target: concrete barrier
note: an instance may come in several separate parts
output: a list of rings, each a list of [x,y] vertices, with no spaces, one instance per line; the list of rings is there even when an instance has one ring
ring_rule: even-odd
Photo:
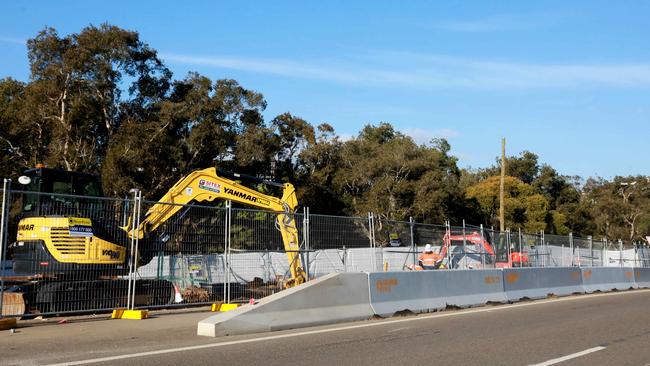
[[[636,288],[637,286],[634,280],[634,273],[633,268],[617,267],[595,267],[591,268],[582,268],[582,278],[585,292],[590,293],[598,291],[626,290],[632,288]]]
[[[598,291],[623,290],[638,287],[650,287],[650,268],[580,268],[553,267],[549,268],[517,268],[482,270],[453,270],[367,273],[341,273],[331,274],[262,299],[256,305],[245,305],[229,312],[217,314],[198,323],[197,334],[211,337],[272,331],[349,321],[369,319],[374,315],[391,316],[398,312],[407,310],[416,313],[443,309],[449,306],[467,307],[484,305],[489,302],[501,302],[516,301],[526,298],[534,299],[545,298],[551,294],[559,296]]]
[[[229,312],[218,314],[198,322],[197,335],[217,337],[218,336],[253,333],[296,328],[348,321],[370,319],[374,314],[369,304],[368,273],[334,273],[261,299],[256,305],[245,305]]]
[[[650,288],[650,268],[635,267],[634,270],[635,278],[635,282],[639,288]]]
[[[582,273],[580,268],[552,267],[550,268],[511,268],[503,270],[504,287],[506,298],[510,301],[517,301],[523,298],[536,299],[545,298],[551,294],[559,296],[564,296],[576,293],[585,293],[582,281]]]
[[[407,310],[417,313],[447,308],[448,305],[463,307],[482,305],[488,302],[507,302],[503,290],[503,279],[501,270],[470,270],[397,272],[369,273],[370,291],[370,301],[375,314],[382,316],[390,316],[397,312]]]

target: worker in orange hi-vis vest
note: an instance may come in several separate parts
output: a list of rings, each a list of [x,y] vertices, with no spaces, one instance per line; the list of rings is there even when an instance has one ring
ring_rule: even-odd
[[[425,247],[424,252],[418,257],[418,262],[421,267],[426,270],[431,270],[440,268],[441,262],[442,264],[443,257],[437,253],[434,252],[432,247],[429,243]]]

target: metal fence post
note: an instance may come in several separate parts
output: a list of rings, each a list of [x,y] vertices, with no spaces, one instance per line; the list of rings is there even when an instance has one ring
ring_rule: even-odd
[[[464,263],[464,269],[467,269],[468,267],[468,258],[466,246],[466,226],[464,218],[462,221],[462,225],[463,245],[463,251],[465,265]]]
[[[384,253],[384,247],[380,245],[381,246],[377,247],[376,240],[376,231],[373,235],[374,244],[375,248],[375,269],[378,273],[383,271]],[[374,227],[374,214],[373,216],[373,229]]]
[[[623,267],[623,243],[621,239],[618,240],[619,244],[619,266],[622,267]]]
[[[510,247],[512,244],[512,239],[510,236],[510,229],[508,228],[505,233],[506,235],[506,253],[508,260],[508,264],[509,262],[511,266],[512,264],[512,257],[510,256],[511,252],[511,248]]]
[[[133,196],[132,219],[131,239],[129,265],[128,287],[127,296],[127,307],[129,310],[133,310],[135,306],[135,280],[137,268],[137,258],[138,254],[137,252],[139,237],[139,226],[141,202],[141,192],[137,189],[132,189]]]
[[[304,207],[303,212],[304,210],[303,225],[303,237],[305,252],[305,263],[303,264],[306,276],[306,281],[309,281],[310,277],[310,256],[309,227],[309,207]]]
[[[486,254],[485,251],[485,247],[484,249],[482,244],[480,247],[481,247],[481,268],[485,268],[485,258]],[[485,236],[483,234],[483,225],[482,223],[480,227],[481,231],[481,240],[485,240]]]
[[[542,230],[543,240],[545,248],[546,255],[545,266],[552,266],[552,255],[551,250],[548,244],[545,239],[545,232],[543,231]]]
[[[1,206],[0,219],[0,294],[0,320],[3,316],[4,283],[4,264],[2,263],[5,258],[7,244],[8,228],[10,201],[10,197],[11,179],[4,179],[3,186],[3,193]]]
[[[446,222],[445,220],[445,234],[447,237],[448,242],[449,240],[449,245],[447,248],[447,268],[452,269],[454,269],[451,262],[451,224],[448,219]],[[446,245],[446,244],[443,239],[443,241],[442,246]]]
[[[540,230],[540,245],[542,249],[542,267],[546,267],[546,261],[547,253],[544,235],[544,231],[542,230]]]
[[[520,255],[519,256],[519,267],[522,267],[523,246],[522,238],[522,234],[521,227],[519,227],[518,230],[519,251]]]
[[[375,245],[374,244],[374,223],[373,214],[369,212],[368,214],[368,218],[369,238],[369,244],[371,249],[374,249]]]
[[[368,214],[369,224],[370,244],[372,254],[373,252],[374,261],[373,259],[375,271],[380,272],[382,266],[381,261],[378,261],[378,255],[376,243],[375,222],[375,218],[372,212]]]
[[[589,243],[590,259],[590,267],[594,267],[594,261],[593,244],[593,240],[592,236],[588,236]]]
[[[417,255],[416,250],[414,236],[414,227],[415,223],[413,217],[409,217],[410,229],[410,246],[411,252],[413,255],[413,264],[414,268],[416,264],[416,259]]]
[[[225,244],[225,263],[226,283],[224,287],[225,294],[224,298],[226,303],[230,303],[231,291],[230,277],[231,265],[231,259],[230,255],[231,247],[231,237],[232,203],[229,199],[226,203]]]
[[[138,265],[139,251],[139,238],[140,237],[136,236],[135,245],[135,255],[133,258],[134,265],[133,266],[133,290],[132,295],[133,297],[132,302],[132,306],[131,310],[135,309],[136,288],[137,276]],[[142,196],[142,192],[138,189],[136,201],[137,215],[136,224],[139,232],[141,216]]]
[[[374,241],[374,221],[372,213],[368,212],[368,228],[369,244],[372,261],[373,265],[371,267],[376,267],[376,257]],[[343,250],[344,272],[347,272],[347,254],[345,246],[343,246]]]
[[[569,265],[570,266],[572,267],[574,264],[574,249],[573,234],[571,233],[569,233],[569,248],[571,259]]]

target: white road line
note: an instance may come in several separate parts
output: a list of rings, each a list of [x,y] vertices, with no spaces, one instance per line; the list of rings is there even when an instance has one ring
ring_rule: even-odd
[[[592,348],[583,351],[557,358],[546,361],[545,362],[532,365],[530,366],[547,366],[552,365],[576,358],[595,352],[606,349],[606,347],[600,346]]]
[[[105,362],[125,359],[196,350],[229,346],[234,345],[266,341],[310,335],[381,326],[416,321],[433,318],[441,318],[465,315],[479,313],[501,311],[523,307],[540,305],[552,302],[576,301],[600,297],[613,296],[620,296],[624,295],[650,291],[650,290],[636,290],[638,291],[618,292],[585,296],[568,297],[556,299],[541,300],[533,302],[485,308],[438,313],[427,315],[422,315],[406,318],[391,320],[371,322],[346,326],[293,333],[281,334],[248,339],[207,344],[144,352],[120,355],[108,357],[66,362],[46,365],[44,366],[53,366],[82,365],[101,362]]]
[[[409,329],[411,327],[402,327],[398,328],[387,331],[387,333],[390,333],[397,332]]]

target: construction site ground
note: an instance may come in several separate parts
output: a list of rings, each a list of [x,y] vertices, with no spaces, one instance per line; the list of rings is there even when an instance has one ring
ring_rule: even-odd
[[[538,363],[562,357],[572,357],[568,364],[644,364],[650,360],[650,354],[646,346],[650,340],[650,314],[647,310],[650,299],[650,289],[583,296],[574,296],[513,304],[390,318],[268,333],[216,338],[196,336],[197,322],[212,314],[205,309],[154,312],[149,320],[110,320],[107,315],[22,321],[16,332],[0,331],[1,365],[104,364],[136,365],[255,364],[279,365],[308,363],[314,365],[346,364],[369,365],[430,364],[432,359],[443,360],[445,364],[481,365],[486,364],[517,365]]]
[[[128,352],[158,349],[167,345],[173,346],[214,342],[214,340],[196,336],[197,322],[213,314],[208,306],[192,309],[151,311],[148,319],[142,320],[112,319],[110,314],[39,318],[18,321],[18,328],[13,332],[8,330],[0,332],[0,342],[3,350],[0,356],[0,365],[40,365],[61,362],[65,360],[104,357]]]

